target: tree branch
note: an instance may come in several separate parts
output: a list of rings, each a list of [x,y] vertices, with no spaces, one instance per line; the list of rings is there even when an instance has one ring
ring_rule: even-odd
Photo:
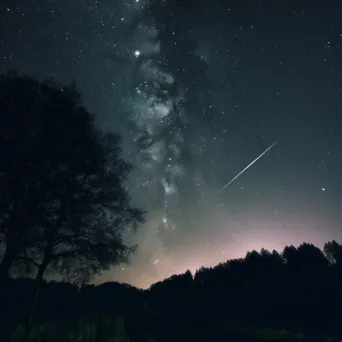
[[[41,265],[35,261],[31,258],[27,257],[22,257],[20,258],[24,261],[27,261],[31,263],[37,267],[38,269]]]

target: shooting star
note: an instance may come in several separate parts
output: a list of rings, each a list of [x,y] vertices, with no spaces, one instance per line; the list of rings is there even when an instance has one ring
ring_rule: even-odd
[[[217,197],[222,191],[232,183],[243,173],[257,161],[265,154],[274,146],[276,145],[277,141],[270,146],[260,155],[247,166],[237,175],[222,188],[213,196],[213,198]]]

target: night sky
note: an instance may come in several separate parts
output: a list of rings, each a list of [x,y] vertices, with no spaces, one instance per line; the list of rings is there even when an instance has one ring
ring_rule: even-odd
[[[0,72],[12,69],[44,79],[50,77],[63,84],[75,81],[82,94],[85,106],[96,115],[98,124],[104,129],[120,133],[124,138],[124,157],[135,165],[128,187],[132,195],[134,204],[148,210],[147,223],[135,234],[127,232],[127,241],[139,244],[139,248],[130,265],[124,265],[104,274],[96,282],[115,280],[145,287],[172,274],[214,265],[227,259],[245,256],[246,251],[261,248],[281,250],[286,245],[312,242],[319,247],[332,238],[342,243],[341,197],[342,71],[342,5],[340,0],[315,1],[209,0],[158,0],[4,0],[0,6]],[[275,142],[274,146],[220,193],[220,189]]]

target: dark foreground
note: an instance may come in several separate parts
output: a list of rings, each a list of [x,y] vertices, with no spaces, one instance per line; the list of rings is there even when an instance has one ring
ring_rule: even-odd
[[[342,341],[342,245],[334,241],[325,245],[324,252],[310,244],[303,244],[297,248],[291,246],[284,249],[283,253],[265,251],[248,253],[244,259],[231,260],[211,268],[202,268],[193,276],[190,272],[180,275],[175,275],[161,282],[154,284],[147,290],[138,289],[130,285],[113,282],[97,285],[86,285],[79,287],[70,283],[43,282],[32,320],[31,342],[46,341],[94,342],[201,341]],[[10,281],[7,287],[1,290],[0,306],[1,342],[22,342],[23,327],[31,310],[37,282],[31,279],[23,278]]]
[[[98,322],[94,321],[79,321],[64,323],[65,324],[49,322],[36,323],[33,328],[31,334],[31,342],[40,342],[47,341],[64,342],[68,341],[81,342],[117,342],[140,341],[221,341],[247,342],[278,341],[288,342],[292,341],[315,342],[337,342],[341,340],[334,338],[323,336],[311,336],[298,332],[283,330],[266,329],[253,327],[239,327],[228,323],[207,329],[202,326],[192,327],[191,331],[177,327],[175,322],[171,322],[168,328],[163,332],[159,331],[149,331],[148,327],[141,327],[137,329],[126,327],[126,323],[123,319],[117,318],[102,319]],[[11,329],[9,336],[2,342],[21,342],[23,339],[23,325],[18,324]]]

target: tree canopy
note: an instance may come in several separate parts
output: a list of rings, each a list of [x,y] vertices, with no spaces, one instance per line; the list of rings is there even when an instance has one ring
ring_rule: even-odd
[[[143,222],[144,212],[131,206],[131,200],[125,185],[132,166],[121,158],[121,139],[119,135],[101,131],[96,127],[94,117],[82,104],[80,96],[74,84],[67,86],[60,86],[50,80],[40,81],[32,77],[20,76],[16,73],[8,73],[0,76],[0,213],[0,240],[2,255],[0,262],[0,282],[5,281],[12,266],[19,263],[37,267],[40,272],[44,273],[48,267],[54,271],[73,278],[89,280],[91,276],[120,262],[126,262],[135,246],[127,246],[123,240],[124,229],[130,225],[136,227]]]

